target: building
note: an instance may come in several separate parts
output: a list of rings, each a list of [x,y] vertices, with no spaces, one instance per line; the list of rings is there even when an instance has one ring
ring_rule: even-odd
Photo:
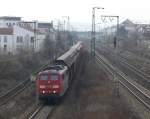
[[[46,35],[50,34],[53,40],[54,38],[55,40],[55,35],[53,27],[54,26],[50,23],[41,23],[37,21],[23,21],[22,22],[21,17],[17,17],[3,16],[5,17],[0,17],[0,54],[16,54],[22,51],[34,51],[38,52],[43,46],[44,38],[45,40]]]
[[[131,35],[129,34],[135,33],[135,32],[140,34],[141,36],[142,37],[146,39],[149,39],[150,41],[150,24],[137,23],[133,23],[133,22],[127,19],[126,21],[125,19],[125,21],[121,23],[121,27],[122,25],[128,33],[128,37]]]
[[[136,24],[137,31],[142,34],[145,39],[149,39],[150,41],[150,24]]]
[[[3,54],[15,54],[21,52],[23,50],[29,51],[34,50],[34,32],[27,30],[17,26],[13,26],[15,27],[7,28],[0,28],[0,53]]]
[[[53,26],[53,25],[52,21],[51,23],[44,22],[40,22],[39,24],[38,22],[38,30],[42,33],[46,35],[48,35],[49,34],[52,40],[55,41],[56,39],[56,31]]]
[[[131,21],[128,19],[126,20],[119,25],[122,26],[126,29],[125,30],[132,32],[136,31],[136,24],[135,24]]]
[[[4,17],[0,17],[0,27],[2,28],[16,26],[17,25],[18,26],[22,24],[19,24],[21,20],[21,17],[16,17],[2,16]]]

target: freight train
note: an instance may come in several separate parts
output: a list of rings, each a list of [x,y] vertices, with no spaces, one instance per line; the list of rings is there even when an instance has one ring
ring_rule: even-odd
[[[62,97],[66,92],[70,85],[71,80],[75,74],[77,70],[79,63],[80,54],[82,50],[82,43],[80,40],[76,45],[72,46],[67,52],[58,58],[56,60],[53,64],[47,67],[37,74],[36,79],[36,91],[38,100],[49,99],[57,99]]]

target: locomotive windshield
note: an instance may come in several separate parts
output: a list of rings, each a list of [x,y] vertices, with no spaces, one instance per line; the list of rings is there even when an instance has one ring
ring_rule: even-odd
[[[48,74],[43,74],[41,75],[40,76],[40,80],[48,80]]]
[[[56,74],[51,74],[51,80],[57,80],[58,79],[58,75]]]

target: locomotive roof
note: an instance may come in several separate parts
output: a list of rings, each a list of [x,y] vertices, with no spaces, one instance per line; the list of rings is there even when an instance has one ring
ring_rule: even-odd
[[[57,59],[56,62],[57,63],[62,63],[68,66],[68,67],[72,67],[71,66],[75,61],[79,54],[79,48],[81,48],[81,42],[78,42],[77,44],[71,47],[69,51],[68,51]]]
[[[50,66],[49,66],[42,70],[61,70],[65,67],[62,65],[52,65]]]
[[[46,68],[41,72],[38,74],[42,74],[47,73],[45,74],[50,73],[58,73],[59,72],[61,74],[68,69],[66,66],[62,66],[64,67],[58,69],[58,67],[56,68],[47,68],[46,70]]]

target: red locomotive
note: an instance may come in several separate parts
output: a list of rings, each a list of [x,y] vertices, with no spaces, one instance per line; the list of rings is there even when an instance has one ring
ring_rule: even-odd
[[[69,86],[71,80],[77,69],[77,66],[79,61],[79,57],[82,47],[82,42],[78,42],[77,44],[71,47],[69,51],[68,51],[57,59],[52,66],[50,66],[44,69],[43,71],[39,72],[36,78],[36,91],[38,99],[44,99],[59,98],[63,96],[67,90]]]

